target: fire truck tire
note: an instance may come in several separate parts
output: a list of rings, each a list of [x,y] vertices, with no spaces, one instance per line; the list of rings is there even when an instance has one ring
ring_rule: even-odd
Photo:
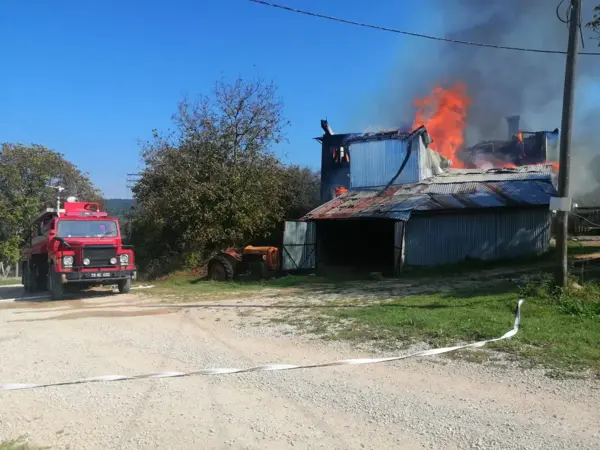
[[[124,294],[126,294],[130,292],[131,288],[131,279],[127,279],[125,280],[121,280],[117,282],[119,293]]]
[[[50,291],[51,299],[54,300],[61,300],[64,296],[64,287],[60,280],[59,275],[55,273],[54,269],[52,267],[48,274],[48,287]]]
[[[217,255],[210,260],[208,267],[208,276],[210,280],[215,281],[232,281],[234,277],[234,270],[232,264],[225,257]]]
[[[31,269],[29,263],[25,263],[23,269],[23,283],[25,292],[35,292],[37,289],[36,275]]]

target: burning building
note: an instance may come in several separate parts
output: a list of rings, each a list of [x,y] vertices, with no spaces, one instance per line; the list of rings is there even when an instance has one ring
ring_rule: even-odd
[[[534,132],[522,131],[519,127],[519,116],[512,116],[507,118],[508,126],[508,138],[504,140],[496,140],[484,141],[472,146],[461,149],[456,153],[459,159],[466,168],[479,168],[486,169],[494,167],[512,167],[550,162],[557,164],[558,160],[558,138],[559,130]]]
[[[357,134],[333,134],[327,123],[322,122],[325,133],[322,138],[322,198],[325,203],[309,213],[300,222],[286,222],[282,268],[291,269],[339,266],[379,271],[397,275],[405,265],[431,266],[455,263],[468,259],[487,260],[511,258],[548,251],[550,239],[550,197],[557,195],[552,180],[552,165],[537,165],[483,169],[451,168],[451,159],[434,150],[428,129],[422,125],[409,133],[400,130]]]
[[[323,203],[348,191],[350,184],[350,155],[346,141],[348,134],[334,134],[326,120],[321,120],[321,126],[325,132],[322,137],[314,138],[321,143],[322,148],[321,155],[321,183],[320,194],[321,202]]]

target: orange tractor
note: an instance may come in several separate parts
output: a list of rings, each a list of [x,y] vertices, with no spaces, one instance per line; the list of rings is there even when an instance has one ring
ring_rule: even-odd
[[[252,246],[247,246],[240,250],[233,248],[229,248],[217,254],[210,259],[208,265],[208,279],[216,281],[231,281],[237,278],[245,278],[251,280],[258,280],[267,278],[278,273],[280,269],[280,250],[276,247],[262,246],[258,247]]]

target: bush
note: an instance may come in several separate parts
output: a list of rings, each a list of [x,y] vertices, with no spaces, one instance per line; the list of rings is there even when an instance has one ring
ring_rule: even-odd
[[[547,276],[542,278],[539,282],[531,283],[523,287],[520,293],[523,297],[528,298],[535,302],[557,306],[561,312],[568,315],[586,317],[600,316],[600,283],[597,281],[592,281],[579,285],[574,279],[570,282],[568,287],[563,289],[555,286],[551,277]]]

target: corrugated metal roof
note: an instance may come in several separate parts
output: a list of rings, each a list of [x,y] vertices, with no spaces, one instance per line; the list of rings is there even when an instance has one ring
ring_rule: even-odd
[[[421,135],[427,146],[431,143],[431,137],[424,126],[421,126],[411,131],[393,130],[385,130],[377,132],[355,133],[346,134],[344,140],[347,144],[359,142],[377,141],[386,140],[406,140],[411,139],[416,135]]]
[[[530,167],[528,170],[521,168],[511,171],[458,171],[453,174],[446,173],[421,183],[394,186],[381,193],[376,189],[351,190],[339,197],[313,210],[305,216],[305,220],[364,218],[386,218],[406,221],[414,211],[432,211],[478,209],[499,207],[538,206],[548,205],[551,196],[557,195],[551,179],[551,174],[546,171],[545,167],[538,170]]]

